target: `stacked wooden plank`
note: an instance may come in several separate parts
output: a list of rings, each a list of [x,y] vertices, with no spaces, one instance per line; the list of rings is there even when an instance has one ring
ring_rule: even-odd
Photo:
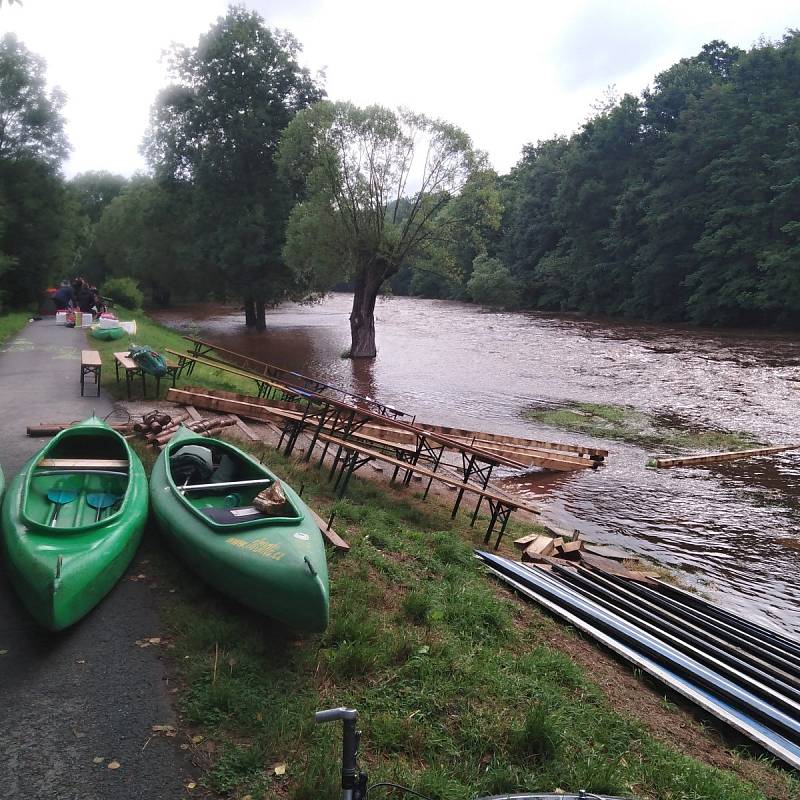
[[[625,552],[587,542],[578,536],[571,538],[541,534],[530,534],[514,541],[514,546],[521,551],[521,561],[529,563],[535,563],[546,566],[567,562],[579,562],[582,566],[601,573],[622,577],[639,582],[650,583],[658,574],[640,569],[630,569],[621,562],[634,562],[633,557]]]
[[[427,433],[447,437],[467,448],[476,448],[514,462],[522,468],[534,467],[551,471],[571,471],[596,468],[609,453],[603,449],[547,442],[516,437],[423,424],[418,426]],[[295,403],[200,387],[185,387],[181,389],[168,389],[167,400],[180,404],[191,404],[198,408],[225,413],[233,413],[246,418],[264,422],[282,422],[288,419],[299,419],[303,413]],[[412,432],[404,430],[388,419],[386,423],[375,421],[359,426],[362,432],[377,439],[414,447],[417,439]]]

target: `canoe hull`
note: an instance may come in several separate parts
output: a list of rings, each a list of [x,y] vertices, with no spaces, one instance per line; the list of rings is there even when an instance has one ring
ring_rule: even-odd
[[[268,469],[229,443],[204,437],[182,430],[161,453],[152,471],[150,487],[151,507],[165,540],[182,561],[205,581],[225,595],[293,629],[303,631],[322,631],[327,627],[329,615],[329,588],[325,550],[321,535],[302,501],[288,485],[282,484],[288,500],[302,513],[299,519],[285,522],[266,520],[263,524],[217,527],[203,522],[202,516],[182,501],[168,473],[167,459],[174,448],[186,444],[212,444],[233,451],[266,477],[276,478]]]
[[[126,331],[122,327],[108,328],[102,328],[96,325],[90,326],[90,334],[92,337],[102,341],[116,340],[121,338],[126,335]]]
[[[3,556],[11,582],[26,608],[42,626],[51,630],[61,630],[75,624],[103,599],[124,574],[139,545],[148,514],[148,499],[146,475],[138,457],[130,450],[128,484],[119,512],[111,514],[108,524],[89,524],[73,532],[67,528],[46,529],[31,524],[23,512],[28,475],[51,445],[52,441],[27,463],[23,469],[10,483],[0,511]]]

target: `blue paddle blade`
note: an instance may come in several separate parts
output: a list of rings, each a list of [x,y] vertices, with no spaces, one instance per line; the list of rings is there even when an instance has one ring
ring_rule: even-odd
[[[110,493],[91,493],[86,496],[86,501],[89,506],[96,509],[95,523],[99,520],[103,510],[112,506],[120,499],[118,496]]]
[[[66,504],[75,500],[77,496],[77,491],[58,489],[48,491],[47,496],[48,500],[54,504],[54,512],[50,523],[50,527],[54,527],[58,517],[61,508]]]
[[[110,507],[116,503],[119,498],[117,495],[109,493],[91,493],[86,496],[86,501],[89,506],[98,510],[102,510]]]
[[[49,501],[60,506],[71,502],[75,500],[77,496],[77,491],[53,489],[47,492],[47,497]]]

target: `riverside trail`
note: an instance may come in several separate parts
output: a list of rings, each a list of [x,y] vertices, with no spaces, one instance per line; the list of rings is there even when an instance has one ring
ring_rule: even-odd
[[[157,646],[142,648],[135,641],[160,637],[156,594],[145,580],[129,581],[126,576],[84,620],[58,635],[39,628],[15,596],[4,570],[0,570],[0,727],[3,731],[0,752],[0,794],[7,800],[171,800],[180,796],[192,766],[175,738],[153,737],[152,725],[174,724],[164,666]],[[27,325],[20,334],[0,346],[0,461],[9,480],[45,442],[25,436],[26,425],[47,421],[68,421],[86,418],[94,411],[101,418],[113,409],[107,397],[80,397],[79,376],[80,350],[87,347],[84,332],[67,329],[47,318]],[[141,549],[128,574],[147,573],[146,552]],[[116,760],[120,768],[107,767]]]

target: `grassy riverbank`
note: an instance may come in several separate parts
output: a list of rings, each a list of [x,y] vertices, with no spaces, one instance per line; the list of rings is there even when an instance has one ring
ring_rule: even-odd
[[[121,398],[125,396],[125,387],[124,376],[117,383],[114,365],[113,352],[126,351],[132,344],[147,345],[164,354],[167,348],[177,352],[186,352],[189,343],[178,333],[157,323],[141,311],[132,311],[118,305],[114,310],[120,319],[136,321],[137,327],[136,335],[112,341],[101,341],[90,336],[87,329],[86,337],[87,347],[100,351],[104,364],[101,385],[112,397]],[[197,365],[190,381],[182,381],[176,385],[188,384],[252,394],[256,393],[254,381],[245,379],[204,366]],[[141,382],[136,382],[133,387],[133,398],[141,398]],[[147,382],[149,398],[153,396],[155,383],[153,378],[148,378]],[[162,381],[162,394],[165,390],[166,381]],[[167,356],[171,360],[176,360],[174,356]]]
[[[536,408],[527,410],[522,414],[527,418],[551,426],[595,437],[624,441],[647,447],[674,450],[720,451],[744,449],[758,444],[754,438],[746,433],[698,427],[675,417],[660,417],[649,415],[626,406],[579,402],[556,408]]]
[[[31,312],[22,310],[24,311],[13,311],[0,315],[0,345],[24,328],[31,316]]]
[[[307,800],[337,797],[340,730],[334,726],[313,726],[313,710],[348,704],[362,714],[362,764],[375,780],[396,781],[440,800],[466,800],[477,795],[533,788],[628,793],[644,798],[703,798],[707,800],[755,800],[766,795],[740,776],[708,766],[664,744],[641,722],[621,712],[568,653],[583,644],[577,636],[495,584],[472,559],[472,547],[481,546],[479,529],[470,529],[465,515],[452,522],[444,506],[362,480],[353,481],[347,500],[335,502],[321,472],[269,452],[270,463],[294,485],[305,484],[304,498],[323,515],[335,507],[338,525],[353,547],[347,555],[331,554],[332,615],[330,628],[324,635],[298,638],[208,591],[166,555],[146,568],[163,592],[165,629],[183,727],[196,757],[207,766],[205,786],[213,792],[239,798],[287,798]],[[735,759],[742,775],[766,776],[772,798],[798,797],[797,786],[779,770],[744,756]],[[675,742],[689,741],[684,718],[675,718]],[[654,705],[660,705],[645,688],[637,687]],[[605,659],[595,652],[590,663]]]

